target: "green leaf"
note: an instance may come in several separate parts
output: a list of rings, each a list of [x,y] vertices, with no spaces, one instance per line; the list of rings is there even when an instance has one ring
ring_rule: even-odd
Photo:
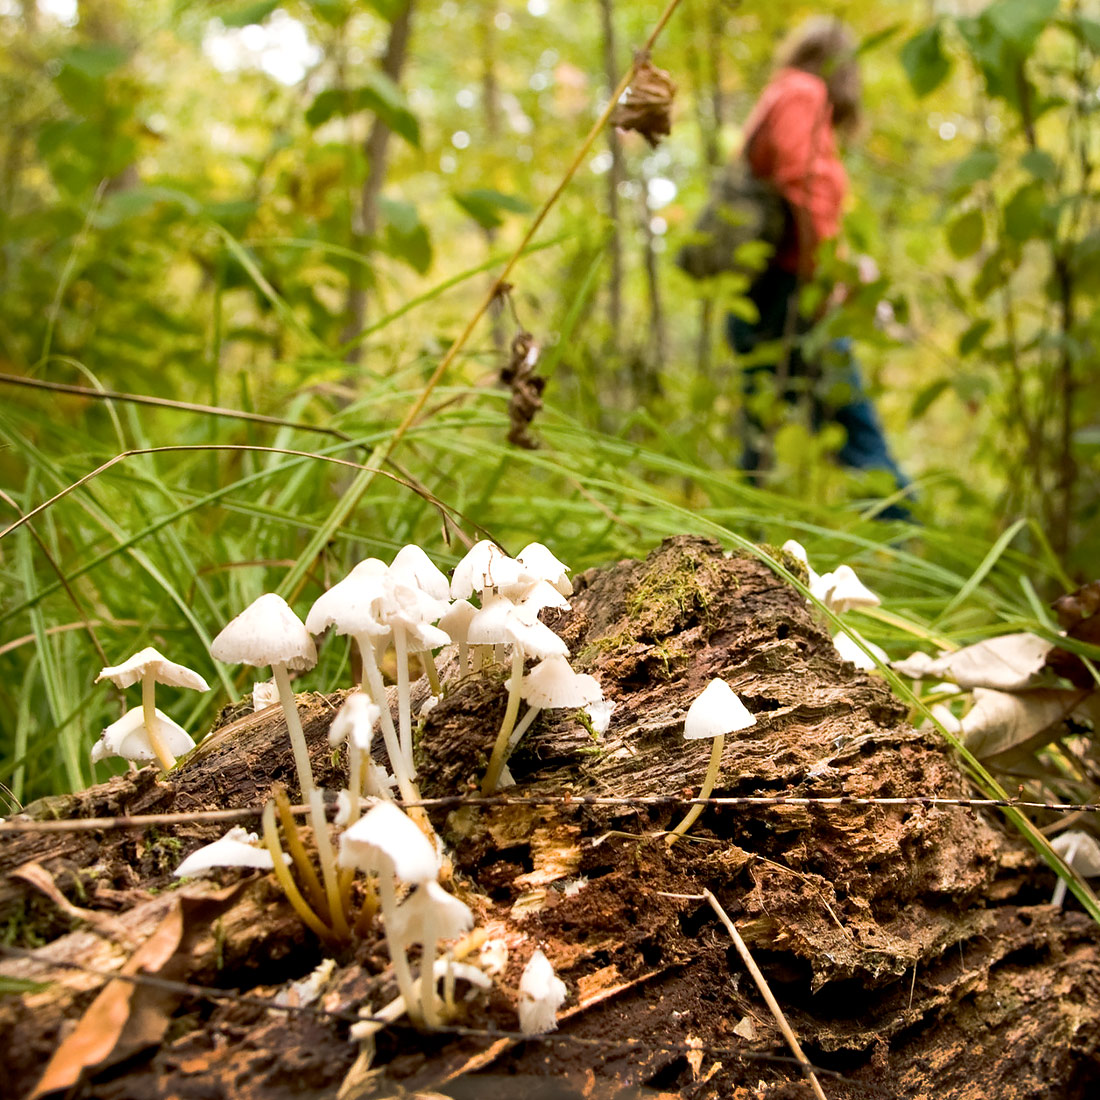
[[[237,28],[249,25],[262,23],[273,10],[279,6],[280,0],[244,0],[244,2],[228,4],[218,4],[215,14],[226,28]]]
[[[403,261],[419,274],[426,274],[432,264],[433,252],[429,234],[425,226],[419,223],[409,234],[400,234],[392,225],[387,226],[384,246],[387,253]]]
[[[1094,231],[1075,242],[1071,256],[1071,266],[1076,285],[1087,293],[1100,293],[1100,231]]]
[[[960,259],[970,257],[980,250],[984,234],[984,219],[980,209],[970,209],[947,225],[946,236],[948,246],[954,256]]]
[[[942,26],[938,23],[909,39],[900,50],[900,59],[914,91],[918,97],[923,97],[937,88],[950,75],[951,61],[942,49]]]
[[[71,69],[91,80],[100,80],[109,75],[125,61],[128,55],[127,50],[120,46],[103,43],[91,45],[79,45],[71,47],[61,53],[60,60],[63,66]]]
[[[420,224],[419,214],[414,204],[401,200],[396,200],[383,196],[379,200],[379,209],[386,224],[391,227],[400,235],[407,236],[413,233]]]
[[[1031,51],[1037,38],[1057,12],[1059,0],[996,0],[985,9],[982,15],[1002,38],[1009,42],[1021,56],[1027,56]]]
[[[990,293],[1004,285],[1007,278],[1007,258],[1003,249],[997,249],[987,257],[974,280],[971,290],[972,297],[980,301],[988,297]]]
[[[489,189],[476,189],[471,191],[451,193],[455,202],[482,227],[487,229],[496,228],[504,223],[500,211],[515,213],[528,213],[532,208],[524,199]]]
[[[190,215],[197,215],[202,207],[196,200],[182,191],[160,186],[138,186],[108,195],[95,214],[92,223],[101,228],[110,228],[143,214],[160,204],[178,207]]]
[[[861,40],[855,52],[858,58],[872,51],[896,35],[903,26],[903,22],[895,22],[880,30],[871,33]]]
[[[408,4],[411,0],[366,0],[367,4],[386,20],[392,22]]]
[[[949,378],[942,377],[933,381],[921,389],[915,396],[909,411],[909,418],[913,420],[918,419],[924,415],[932,404],[945,392],[951,388],[952,383]]]
[[[1005,231],[1011,239],[1021,242],[1032,238],[1038,234],[1042,226],[1045,206],[1045,185],[1040,181],[1031,181],[1018,189],[1005,206],[1004,211]]]
[[[1038,179],[1048,182],[1054,182],[1057,175],[1057,166],[1052,156],[1044,151],[1036,148],[1028,150],[1020,157],[1020,166]]]
[[[370,111],[393,131],[415,147],[419,147],[420,141],[419,122],[408,107],[404,94],[392,80],[379,70],[369,73],[365,84],[357,88],[345,90],[327,89],[317,95],[305,114],[306,122],[314,128],[341,114],[349,116],[365,110]]]
[[[958,355],[964,359],[980,348],[985,336],[992,330],[992,322],[987,319],[980,319],[973,322],[960,337],[958,343]]]
[[[978,147],[957,163],[952,174],[949,187],[954,198],[970,190],[974,183],[990,178],[998,166],[999,158],[995,151],[986,147]]]

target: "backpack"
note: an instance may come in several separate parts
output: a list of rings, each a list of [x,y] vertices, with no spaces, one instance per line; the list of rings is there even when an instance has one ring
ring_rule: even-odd
[[[712,182],[707,203],[695,222],[691,235],[678,251],[675,263],[693,279],[703,279],[729,272],[755,275],[781,244],[791,225],[790,206],[772,183],[754,177],[745,157],[736,157]],[[762,250],[741,248],[750,242],[761,242],[766,248]]]

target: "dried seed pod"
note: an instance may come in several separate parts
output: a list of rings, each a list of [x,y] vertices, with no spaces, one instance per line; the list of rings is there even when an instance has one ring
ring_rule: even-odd
[[[633,76],[624,101],[617,106],[612,116],[612,124],[624,130],[633,130],[642,134],[652,147],[656,147],[662,137],[671,132],[671,107],[677,88],[669,73],[652,65],[647,54],[641,53],[635,56]]]

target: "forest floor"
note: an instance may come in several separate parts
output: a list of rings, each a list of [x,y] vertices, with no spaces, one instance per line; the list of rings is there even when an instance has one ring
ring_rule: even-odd
[[[378,925],[338,951],[319,1000],[308,1006],[268,1006],[332,953],[303,927],[268,874],[227,871],[179,885],[170,872],[188,852],[224,833],[224,825],[24,833],[0,847],[0,917],[8,942],[37,956],[0,957],[0,981],[40,983],[0,997],[0,1031],[7,1096],[44,1095],[43,1083],[100,1100],[409,1096],[567,1098],[810,1096],[810,1088],[703,891],[709,889],[736,924],[831,1098],[1086,1098],[1100,1087],[1100,930],[1083,914],[1050,906],[1053,877],[1001,818],[961,807],[773,805],[708,808],[685,840],[669,848],[660,834],[682,817],[682,806],[629,804],[638,796],[696,795],[711,748],[681,738],[684,711],[711,678],[721,676],[744,700],[758,724],[727,739],[715,795],[817,797],[966,796],[966,782],[934,731],[914,729],[884,682],[843,662],[800,595],[752,558],[726,557],[715,542],[681,536],[649,555],[579,576],[572,611],[547,618],[571,648],[575,668],[593,673],[616,706],[608,732],[597,739],[573,711],[544,711],[513,758],[511,798],[546,798],[545,804],[459,805],[430,811],[450,854],[448,887],[475,910],[483,966],[497,970],[491,989],[463,1001],[457,1029],[430,1035],[397,1020],[362,1048],[347,1035],[359,1009],[376,1010],[396,993]],[[153,768],[26,809],[37,820],[258,806],[275,780],[294,784],[290,749],[279,710],[230,714],[179,769],[159,779]],[[492,670],[453,682],[420,731],[417,760],[425,799],[471,792],[505,708],[500,671]],[[569,989],[556,1032],[534,1040],[515,1037],[519,972],[540,945]],[[318,781],[333,789],[343,783],[325,736],[340,695],[300,697]],[[618,805],[591,805],[580,796],[614,796]]]

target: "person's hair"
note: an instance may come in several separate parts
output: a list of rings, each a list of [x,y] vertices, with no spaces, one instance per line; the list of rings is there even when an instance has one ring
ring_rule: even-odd
[[[850,131],[856,129],[860,121],[861,81],[856,55],[856,40],[852,31],[842,22],[834,18],[818,16],[810,18],[789,34],[780,47],[777,56],[777,65],[811,73],[824,79],[833,113],[833,126]]]

